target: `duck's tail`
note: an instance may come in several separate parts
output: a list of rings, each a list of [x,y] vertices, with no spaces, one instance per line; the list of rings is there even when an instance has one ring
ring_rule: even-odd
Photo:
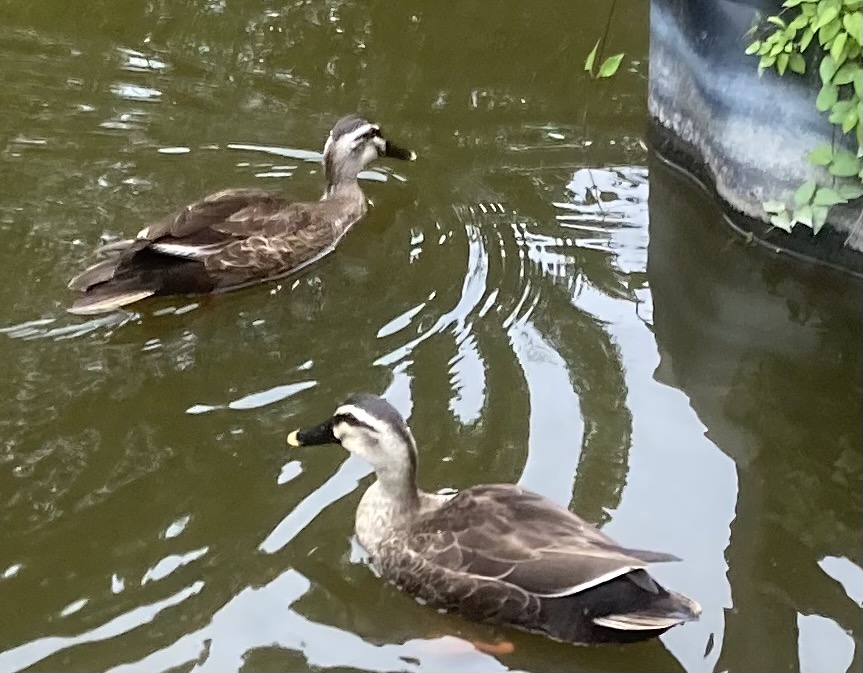
[[[85,293],[67,309],[70,313],[80,315],[93,315],[112,311],[155,294],[156,288],[142,287],[138,279],[115,280],[118,268],[133,250],[136,239],[125,239],[106,243],[95,250],[94,255],[104,259],[92,265],[72,279],[68,284],[69,289]],[[145,245],[145,241],[140,242]]]
[[[156,294],[156,289],[129,288],[124,289],[121,284],[108,283],[104,286],[87,292],[73,303],[66,311],[76,315],[93,315],[111,312]]]
[[[69,288],[84,293],[67,310],[71,313],[81,315],[91,315],[110,312],[147,298],[158,295],[211,292],[216,285],[200,262],[166,255],[152,249],[151,242],[145,239],[136,239],[112,242],[98,249],[96,253],[107,258],[94,264],[70,281]]]
[[[586,590],[568,596],[541,599],[541,629],[555,638],[576,643],[631,643],[656,637],[673,627],[686,622],[698,619],[702,609],[696,602],[680,594],[667,590],[660,585],[643,569],[637,569]]]
[[[674,626],[690,621],[694,621],[698,619],[701,613],[701,606],[696,602],[681,594],[663,589],[663,594],[652,600],[649,604],[637,609],[618,614],[610,614],[594,617],[592,621],[599,626],[620,631],[664,631]]]

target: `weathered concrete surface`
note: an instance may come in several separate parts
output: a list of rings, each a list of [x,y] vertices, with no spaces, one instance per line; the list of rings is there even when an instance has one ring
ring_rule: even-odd
[[[756,9],[763,17],[778,11],[782,0],[651,0],[649,109],[655,124],[670,133],[660,133],[666,149],[673,149],[676,156],[690,158],[683,166],[697,174],[706,172],[718,195],[742,215],[766,221],[768,217],[761,205],[767,199],[792,203],[794,189],[810,178],[827,185],[834,179],[822,168],[813,166],[805,159],[807,151],[824,142],[843,142],[849,150],[854,150],[850,137],[835,133],[835,127],[814,107],[819,85],[816,50],[809,48],[807,74],[802,77],[790,72],[780,78],[772,69],[757,77],[757,58],[743,54],[750,40],[745,34],[756,19]],[[832,210],[828,226],[842,233],[844,245],[858,252],[863,251],[863,223],[860,202]]]

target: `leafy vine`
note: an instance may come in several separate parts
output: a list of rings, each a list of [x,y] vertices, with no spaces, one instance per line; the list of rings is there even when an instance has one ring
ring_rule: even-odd
[[[808,153],[807,158],[812,164],[824,167],[835,178],[859,178],[852,182],[824,186],[811,179],[802,185],[794,193],[794,208],[790,213],[783,202],[769,201],[763,204],[772,225],[788,232],[797,224],[808,226],[816,233],[824,226],[830,207],[848,202],[863,195],[859,179],[863,177],[863,112],[860,107],[863,94],[863,10],[863,0],[786,0],[779,15],[766,17],[770,28],[765,26],[746,49],[746,53],[760,57],[758,67],[759,77],[766,68],[774,68],[781,77],[789,70],[800,75],[805,74],[807,64],[802,54],[816,41],[823,48],[818,70],[822,86],[816,100],[818,112],[829,113],[829,121],[840,129],[841,134],[852,134],[857,146],[856,154],[825,144],[818,146]]]

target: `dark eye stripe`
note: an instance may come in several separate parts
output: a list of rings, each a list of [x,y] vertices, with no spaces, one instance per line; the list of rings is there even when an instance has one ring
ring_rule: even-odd
[[[377,429],[368,424],[361,421],[351,414],[342,413],[344,414],[338,414],[333,417],[333,421],[334,425],[342,422],[355,427],[363,427],[373,432],[377,432]]]

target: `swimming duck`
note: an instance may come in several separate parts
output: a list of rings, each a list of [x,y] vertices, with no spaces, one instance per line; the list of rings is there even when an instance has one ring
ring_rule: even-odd
[[[380,156],[409,160],[416,159],[415,153],[398,147],[384,138],[378,126],[357,115],[350,115],[339,120],[330,133],[323,150],[326,188],[320,200],[311,202],[291,202],[258,188],[229,189],[212,194],[141,230],[135,238],[111,242],[96,250],[96,254],[103,258],[70,281],[69,288],[83,293],[68,310],[72,313],[88,315],[108,312],[152,296],[163,295],[213,293],[236,289],[295,272],[331,251],[339,240],[366,212],[367,204],[357,178],[359,172]]]
[[[658,636],[674,626],[698,618],[702,609],[695,601],[662,587],[645,570],[650,563],[681,560],[671,554],[625,548],[568,510],[539,495],[513,484],[478,485],[447,495],[425,493],[417,488],[417,450],[415,440],[401,415],[386,401],[372,394],[356,394],[339,406],[332,417],[314,427],[296,430],[287,437],[289,446],[307,446],[334,443],[363,458],[373,467],[377,478],[362,497],[355,515],[355,534],[382,576],[423,603],[479,621],[511,626],[577,644],[634,642]]]

